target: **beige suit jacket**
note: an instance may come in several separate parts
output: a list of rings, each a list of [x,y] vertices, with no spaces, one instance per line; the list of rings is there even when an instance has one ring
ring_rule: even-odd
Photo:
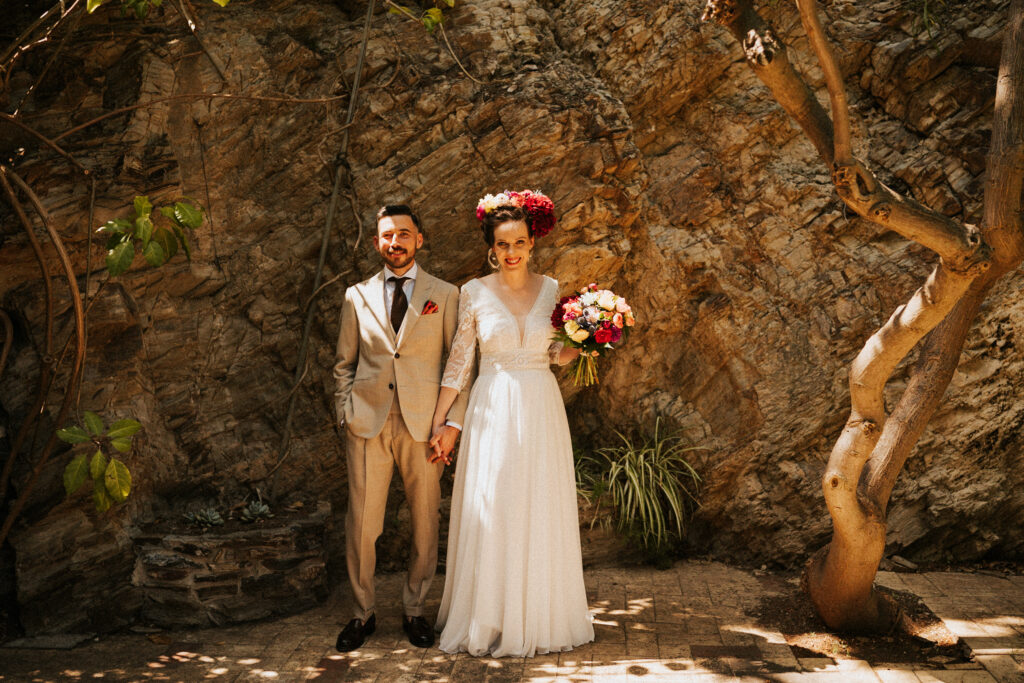
[[[404,321],[396,336],[386,311],[384,271],[346,290],[342,311],[334,376],[336,381],[335,404],[337,420],[344,422],[355,436],[372,439],[381,431],[396,395],[407,428],[415,440],[429,441],[433,416],[445,363],[455,334],[458,318],[458,288],[427,273],[420,266]],[[468,395],[463,391],[449,412],[449,419],[462,424]],[[429,301],[437,305],[437,312],[422,315]]]

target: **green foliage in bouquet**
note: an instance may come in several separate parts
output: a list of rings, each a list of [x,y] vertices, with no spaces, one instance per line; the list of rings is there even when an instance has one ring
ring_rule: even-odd
[[[185,518],[190,524],[201,527],[208,528],[215,526],[220,526],[224,524],[224,520],[220,513],[213,507],[208,507],[197,511],[192,511],[185,514]]]
[[[134,435],[141,429],[141,424],[133,419],[123,419],[116,421],[107,428],[102,419],[94,412],[84,411],[83,426],[73,425],[57,431],[58,438],[67,443],[77,446],[83,444],[88,444],[86,452],[81,452],[74,456],[64,471],[63,480],[66,493],[70,495],[79,489],[88,479],[92,479],[92,496],[97,511],[105,512],[115,503],[123,503],[130,494],[132,480],[130,471],[126,464],[113,454],[131,452]]]
[[[588,452],[579,452],[576,459],[577,491],[599,507],[602,500],[609,500],[614,510],[617,530],[637,543],[643,551],[655,556],[665,554],[674,543],[682,538],[688,516],[699,504],[696,495],[701,479],[685,458],[687,453],[702,448],[688,445],[678,433],[666,433],[661,429],[660,418],[656,421],[653,435],[632,440],[619,432],[615,434],[622,443]]]
[[[132,266],[138,248],[147,262],[154,267],[162,265],[176,254],[180,247],[188,259],[192,258],[189,233],[203,224],[203,209],[187,199],[164,206],[154,207],[147,196],[136,196],[133,205],[135,215],[131,218],[119,218],[107,222],[97,230],[108,235],[106,265],[110,276],[120,276]]]

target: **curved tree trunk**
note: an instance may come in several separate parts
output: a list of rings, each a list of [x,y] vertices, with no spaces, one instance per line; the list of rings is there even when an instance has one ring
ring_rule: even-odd
[[[967,334],[993,282],[1019,265],[1024,254],[1021,211],[1024,174],[1024,0],[1012,0],[1000,63],[991,151],[988,158],[984,224],[981,230],[952,220],[883,185],[851,152],[849,117],[841,75],[818,19],[814,0],[796,0],[804,27],[825,76],[832,112],[831,120],[787,59],[785,46],[748,0],[708,0],[704,18],[724,24],[743,46],[748,64],[812,141],[823,161],[833,169],[833,181],[840,198],[860,215],[934,251],[940,260],[927,280],[867,342],[850,367],[851,412],[843,430],[835,443],[822,482],[825,500],[833,522],[833,539],[809,561],[803,581],[820,616],[830,627],[850,631],[889,630],[897,617],[896,610],[872,586],[885,548],[887,506],[896,479],[952,378]],[[886,416],[883,391],[895,367],[925,337],[910,380],[891,416]]]

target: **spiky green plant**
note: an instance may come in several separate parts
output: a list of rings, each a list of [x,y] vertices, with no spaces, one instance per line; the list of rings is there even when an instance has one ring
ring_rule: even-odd
[[[578,455],[576,463],[577,487],[579,492],[599,504],[599,499],[605,496],[610,499],[615,512],[617,531],[637,541],[645,552],[663,553],[673,541],[682,537],[690,511],[699,505],[697,494],[700,477],[686,459],[685,454],[702,448],[688,445],[679,433],[665,433],[658,418],[652,435],[633,440],[619,432],[615,432],[621,443]]]

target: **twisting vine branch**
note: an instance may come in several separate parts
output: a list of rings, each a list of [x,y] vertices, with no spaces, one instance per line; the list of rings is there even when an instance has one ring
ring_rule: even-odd
[[[13,325],[11,319],[4,310],[0,309],[0,321],[3,325],[4,335],[2,351],[0,351],[0,377],[2,377],[13,343]]]
[[[28,184],[16,172],[4,165],[0,165],[0,183],[23,225],[27,231],[32,231],[33,227],[11,184],[12,180],[27,197],[43,223],[58,255],[68,284],[74,316],[76,345],[69,386],[63,398],[54,423],[61,424],[66,420],[79,382],[85,353],[84,342],[85,319],[81,296],[71,262],[62,240],[54,228],[42,203]],[[14,523],[27,501],[44,467],[51,455],[58,438],[55,430],[45,444],[27,481],[8,510],[0,531],[0,546],[5,541]],[[0,500],[5,496],[17,449],[12,445],[11,453],[0,478]],[[45,391],[42,397],[45,401]]]
[[[321,247],[313,285],[314,294],[319,291],[321,278],[342,181],[346,168],[346,158],[349,139],[349,127],[353,125],[360,83],[374,10],[375,0],[369,0],[364,21],[362,40],[352,87],[338,162],[335,172],[332,192],[322,236]],[[300,384],[305,373],[306,359],[309,336],[316,308],[308,304],[299,348],[294,381],[285,420],[278,460],[270,472],[276,476],[277,471],[289,452],[292,424],[297,396],[297,388]],[[361,223],[360,218],[357,214],[354,218]]]
[[[109,111],[102,115],[78,125],[61,133],[53,139],[53,143],[113,116],[175,100],[196,99],[221,99],[266,102],[275,102],[293,104],[313,104],[328,103],[344,99],[349,95],[342,95],[323,98],[294,98],[271,96],[261,96],[224,93],[187,93],[158,98]]]

